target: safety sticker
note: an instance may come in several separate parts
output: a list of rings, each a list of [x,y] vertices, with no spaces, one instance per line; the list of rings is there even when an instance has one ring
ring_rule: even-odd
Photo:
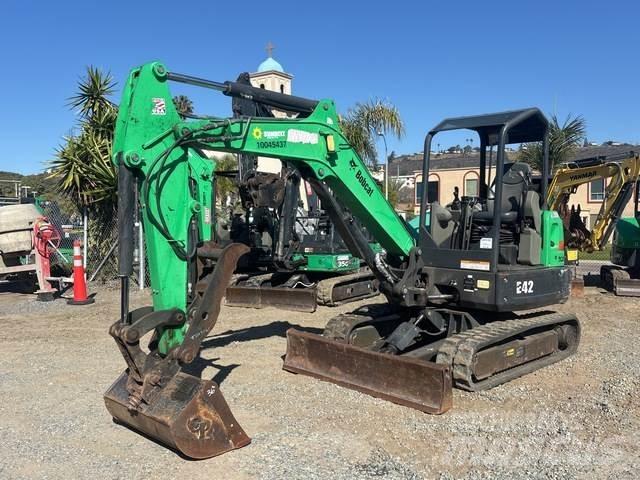
[[[490,271],[490,262],[486,261],[470,260],[460,260],[460,268],[463,269],[473,270]]]
[[[492,249],[492,243],[493,239],[489,237],[484,237],[480,239],[480,248],[483,249]]]
[[[152,98],[153,106],[152,111],[152,115],[166,115],[166,103],[164,98]]]

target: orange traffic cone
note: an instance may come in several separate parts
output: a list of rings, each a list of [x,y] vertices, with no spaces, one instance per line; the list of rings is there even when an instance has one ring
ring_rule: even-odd
[[[88,297],[87,292],[87,288],[83,263],[83,259],[81,249],[81,244],[79,240],[75,240],[73,244],[73,281],[73,299],[69,299],[67,303],[71,305],[85,305],[94,303],[95,299],[92,297]]]

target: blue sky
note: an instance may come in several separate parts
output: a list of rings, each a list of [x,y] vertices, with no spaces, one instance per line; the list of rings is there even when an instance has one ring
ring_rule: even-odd
[[[196,2],[71,0],[62,2],[19,0],[5,0],[0,18],[0,89],[2,112],[0,119],[0,169],[29,173],[41,171],[75,120],[65,103],[88,64],[110,71],[121,85],[131,67],[153,60],[163,60],[170,70],[221,81],[235,78],[240,71],[254,71],[266,55],[264,48],[268,41],[275,43],[274,57],[294,76],[293,93],[303,96],[335,98],[340,111],[375,96],[397,104],[407,125],[407,135],[400,141],[389,138],[389,149],[401,153],[420,152],[425,132],[445,117],[535,106],[564,118],[568,113],[581,114],[587,119],[589,140],[600,141],[611,139],[640,143],[640,43],[638,36],[639,3],[634,1],[536,1],[362,2],[332,1]],[[193,97],[197,112],[224,115],[230,112],[229,99],[213,91],[175,90]],[[466,135],[449,141],[462,143]]]

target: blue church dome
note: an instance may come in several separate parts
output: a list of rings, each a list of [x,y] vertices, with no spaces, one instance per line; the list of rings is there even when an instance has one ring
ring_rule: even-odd
[[[276,71],[284,73],[283,67],[275,60],[271,57],[269,57],[260,64],[257,71],[259,72]]]

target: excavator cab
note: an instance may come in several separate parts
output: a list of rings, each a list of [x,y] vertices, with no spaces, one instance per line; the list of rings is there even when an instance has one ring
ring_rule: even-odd
[[[437,201],[430,202],[427,190],[422,191],[419,238],[426,270],[437,294],[454,294],[461,306],[498,311],[513,310],[515,305],[521,308],[534,308],[563,301],[568,297],[569,271],[561,267],[564,263],[564,257],[561,222],[556,213],[547,211],[545,201],[549,175],[548,144],[548,121],[537,108],[485,115],[445,119],[428,133],[425,140],[423,178],[428,179],[431,172],[432,156],[430,150],[433,139],[439,132],[462,129],[476,131],[480,141],[480,152],[478,165],[479,191],[477,196],[461,196],[460,201],[444,207]],[[544,154],[540,181],[534,182],[532,169],[528,164],[507,161],[506,145],[542,141]]]

